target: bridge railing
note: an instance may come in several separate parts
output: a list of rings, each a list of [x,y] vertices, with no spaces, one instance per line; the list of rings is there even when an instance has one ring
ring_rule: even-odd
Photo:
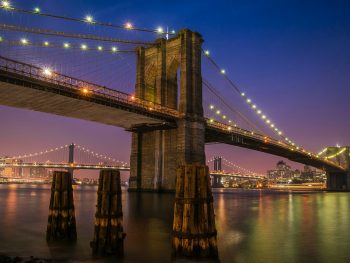
[[[169,115],[175,117],[179,117],[179,112],[176,110],[168,108],[156,103],[149,101],[137,98],[132,95],[86,81],[54,72],[48,69],[42,68],[0,56],[0,69],[9,72],[19,74],[31,78],[66,87],[78,92],[86,96],[92,96],[94,95],[102,97],[109,100],[121,102],[134,107],[138,107],[146,110]]]
[[[289,151],[292,151],[297,152],[301,154],[310,158],[321,160],[323,162],[333,166],[342,167],[331,161],[319,157],[315,154],[305,150],[306,149],[298,148],[296,147],[285,143],[285,142],[274,139],[268,136],[257,133],[233,126],[224,124],[220,122],[218,122],[212,119],[206,119],[207,123],[208,126],[211,127],[224,131],[229,134],[232,133],[237,134],[254,139],[265,142],[266,143],[275,145],[283,148]]]

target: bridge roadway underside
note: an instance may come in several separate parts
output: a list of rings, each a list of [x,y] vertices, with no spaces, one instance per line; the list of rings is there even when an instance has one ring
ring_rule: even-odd
[[[148,112],[145,110],[120,101],[111,100],[92,94],[88,96],[82,94],[78,90],[42,81],[12,73],[10,73],[0,70],[0,105],[2,105],[48,113],[63,116],[81,119],[124,128],[128,129],[134,126],[141,125],[146,123],[152,125],[163,123],[176,122],[168,116],[155,112]]]
[[[341,170],[334,166],[328,165],[321,160],[309,157],[307,154],[293,151],[289,150],[281,146],[267,142],[266,143],[260,140],[255,139],[251,137],[242,135],[237,135],[213,128],[207,126],[206,131],[206,143],[220,143],[227,144],[250,149],[286,158],[292,161],[308,165],[331,172],[337,172],[344,173],[346,170]]]

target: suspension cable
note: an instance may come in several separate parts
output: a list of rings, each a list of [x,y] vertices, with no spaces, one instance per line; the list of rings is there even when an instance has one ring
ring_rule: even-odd
[[[41,42],[32,42],[26,39],[23,39],[19,41],[11,40],[6,40],[2,38],[0,40],[0,44],[5,44],[11,46],[27,46],[40,47],[47,48],[66,49],[70,49],[86,51],[95,51],[107,53],[133,53],[136,51],[134,50],[124,50],[116,49],[116,47],[109,49],[104,48],[103,46],[98,46],[95,48],[88,47],[86,44],[81,44],[78,46],[71,45],[67,43],[60,45],[56,43],[52,43],[47,41]]]
[[[151,33],[156,33],[162,35],[175,35],[175,31],[168,32],[164,32],[163,29],[156,29],[158,30],[152,29],[134,27],[132,24],[128,23],[124,24],[126,25],[118,25],[110,23],[102,22],[98,21],[94,21],[91,16],[87,16],[85,19],[81,19],[65,16],[52,14],[50,13],[44,13],[37,10],[29,10],[18,8],[11,6],[7,6],[1,5],[0,8],[5,10],[9,10],[21,13],[29,14],[39,16],[52,18],[59,19],[87,24],[91,24],[119,29],[138,31],[142,32]]]
[[[246,94],[240,90],[238,86],[228,77],[224,69],[220,68],[220,67],[214,60],[210,55],[208,50],[202,50],[203,54],[214,67],[223,77],[229,84],[230,88],[234,90],[233,91],[238,93],[241,97],[246,97]],[[252,103],[251,107],[258,115],[260,115],[265,122],[272,130],[276,132],[276,134],[282,138],[290,144],[290,145],[295,146],[295,143],[286,136],[282,134],[284,133],[279,129],[264,115],[261,110],[257,109],[256,105]],[[251,104],[252,102],[251,99],[247,98],[246,103]],[[300,148],[297,145],[296,148]]]
[[[137,41],[129,40],[106,37],[91,35],[81,34],[77,34],[65,32],[56,31],[52,30],[36,28],[31,28],[14,25],[4,24],[0,24],[0,30],[10,31],[23,32],[35,34],[47,35],[52,36],[57,36],[67,38],[72,38],[90,40],[118,43],[130,44],[141,45],[154,45],[156,44],[151,42]]]
[[[221,95],[207,80],[203,79],[203,83],[215,96],[219,98],[220,101],[234,113],[238,115],[250,126],[257,131],[261,132],[263,134],[265,133],[260,129],[253,123],[244,115],[242,113],[235,109],[228,103],[226,101]]]

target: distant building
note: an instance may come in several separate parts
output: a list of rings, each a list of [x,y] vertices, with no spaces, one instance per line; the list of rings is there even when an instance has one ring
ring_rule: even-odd
[[[23,168],[21,167],[2,167],[0,171],[1,176],[8,177],[23,177]],[[24,161],[22,160],[18,160],[9,159],[5,160],[1,160],[2,163],[5,164],[21,163]]]
[[[292,171],[291,166],[287,165],[284,161],[279,161],[276,165],[276,169],[267,171],[267,177],[269,181],[276,183],[280,183],[301,182],[323,182],[326,178],[325,173],[309,166],[305,165],[303,171],[297,170],[299,169],[293,170]]]
[[[279,161],[276,165],[276,169],[274,170],[269,170],[267,173],[267,177],[270,181],[288,182],[288,181],[293,179],[295,175],[295,171],[293,171],[289,165],[288,165],[283,161]]]
[[[48,177],[48,173],[46,169],[42,167],[31,167],[30,170],[30,174],[29,174],[31,178],[46,178]]]
[[[326,180],[326,176],[325,172],[321,171],[318,170],[309,166],[305,165],[304,167],[304,171],[301,172],[301,174],[300,179],[306,182],[308,181],[317,182],[322,182]]]

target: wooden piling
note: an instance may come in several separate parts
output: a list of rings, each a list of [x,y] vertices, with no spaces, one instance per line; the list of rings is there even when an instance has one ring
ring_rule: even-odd
[[[172,245],[173,249],[173,256],[178,257],[211,258],[218,259],[217,240],[217,234],[215,224],[215,219],[209,173],[208,167],[203,165],[184,165],[177,168],[176,185],[176,193],[174,210],[173,231]]]
[[[68,172],[58,171],[54,171],[53,176],[51,191],[51,196],[50,201],[48,221],[46,237],[47,241],[62,240],[76,240],[77,238],[75,215],[72,184],[72,175]]]
[[[95,218],[94,239],[90,244],[94,254],[104,255],[105,254],[112,254],[123,255],[124,249],[123,241],[126,235],[123,231],[123,224],[122,220],[123,216],[122,211],[121,186],[120,177],[120,172],[113,170],[101,170],[99,178],[98,194]]]

